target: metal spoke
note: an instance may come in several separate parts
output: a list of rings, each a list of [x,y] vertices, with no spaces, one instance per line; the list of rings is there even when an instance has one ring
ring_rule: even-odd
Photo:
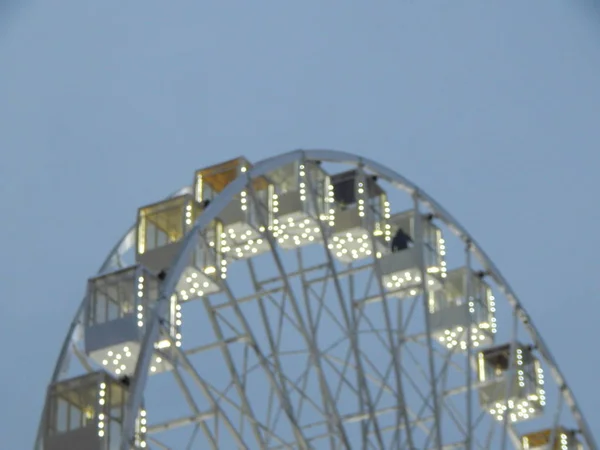
[[[90,286],[73,317],[53,371],[35,442],[35,450],[43,450],[46,440],[76,430],[73,417],[99,427],[94,439],[108,439],[106,430],[120,429],[120,450],[150,446],[166,450],[199,448],[276,449],[346,448],[416,450],[518,448],[538,438],[550,447],[577,438],[585,450],[597,450],[597,444],[566,380],[519,298],[474,238],[431,197],[388,167],[352,154],[322,150],[297,150],[250,165],[244,158],[224,163],[230,169],[209,182],[204,168],[194,176],[203,183],[185,187],[154,206],[170,211],[148,225],[141,207],[138,222],[116,243],[88,285],[134,271],[147,277],[133,286],[102,288],[102,308]],[[115,426],[105,420],[112,397],[124,392]],[[409,226],[408,247],[390,246],[390,234]],[[72,385],[102,376],[105,382],[94,384],[85,395]],[[59,423],[58,398],[79,412],[61,413],[67,423]],[[146,300],[143,285],[156,281],[147,302],[122,299],[130,295]],[[183,201],[192,206],[180,213],[165,207]]]

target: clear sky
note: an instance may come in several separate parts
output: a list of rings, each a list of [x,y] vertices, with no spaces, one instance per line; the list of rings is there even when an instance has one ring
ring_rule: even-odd
[[[332,148],[368,155],[410,178],[445,206],[480,242],[521,297],[571,385],[593,430],[600,428],[598,377],[600,354],[597,350],[600,296],[598,281],[600,166],[600,17],[591,0],[524,0],[236,1],[141,1],[29,0],[19,8],[0,7],[0,198],[3,212],[0,222],[0,318],[4,357],[1,364],[0,447],[12,450],[29,449],[57,353],[86,284],[116,240],[134,220],[136,209],[192,181],[193,169],[243,154],[254,160],[297,148]]]

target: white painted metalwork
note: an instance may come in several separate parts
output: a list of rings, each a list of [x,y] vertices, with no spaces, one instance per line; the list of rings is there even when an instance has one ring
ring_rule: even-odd
[[[113,249],[97,275],[90,280],[89,289],[68,332],[52,377],[36,441],[36,449],[77,448],[103,449],[286,448],[487,449],[491,448],[564,449],[597,449],[593,435],[557,365],[516,295],[472,237],[435,201],[392,170],[367,159],[341,152],[299,149],[252,165],[242,158],[197,171],[193,185],[162,202],[140,209],[138,222]],[[108,416],[100,407],[109,385],[122,394],[110,433],[100,436]],[[58,397],[67,402],[74,416],[58,414]],[[391,244],[401,228],[407,237],[402,244]]]
[[[136,265],[92,278],[88,283],[88,296],[85,313],[84,334],[84,346],[86,354],[99,366],[116,376],[132,376],[140,351],[140,345],[146,325],[151,318],[158,297],[160,279],[143,266]],[[150,368],[150,373],[158,373],[172,369],[173,352],[167,335],[174,339],[177,347],[181,345],[181,337],[182,313],[178,295],[173,294],[170,299],[170,303],[166,313],[161,319],[165,325],[163,331],[154,344],[154,351]]]
[[[467,339],[471,340],[474,348],[485,347],[493,344],[496,331],[496,324],[494,315],[495,307],[495,299],[488,284],[483,281],[481,276],[472,273],[473,270],[462,267],[449,272],[442,289],[431,290],[429,298],[429,311],[431,315],[433,336],[438,339],[440,343],[450,349],[458,345],[462,351],[467,349]],[[470,338],[468,335],[470,326]]]
[[[324,233],[329,236],[330,228],[334,226],[335,216],[333,190],[329,176],[317,163],[298,160],[267,173],[268,178],[274,182],[275,193],[273,197],[272,206],[273,223],[272,227],[273,235],[281,248],[291,249],[321,241],[323,233],[320,228],[319,219],[325,223]],[[315,203],[308,195],[309,184],[314,192]]]
[[[258,209],[248,195],[248,186],[236,193],[235,198],[220,209],[217,218],[222,223],[222,228],[219,233],[218,243],[228,259],[241,259],[253,257],[268,250],[268,246],[263,235],[266,228],[272,226],[272,205],[274,193],[271,181],[263,175],[253,179],[252,186],[260,203]],[[218,200],[219,195],[227,185],[252,167],[249,161],[244,158],[238,158],[196,171],[194,183],[194,191],[198,202],[207,205],[214,200]],[[260,224],[258,216],[261,205],[265,209],[264,213],[268,215],[266,224]]]
[[[52,384],[49,388],[44,448],[48,450],[82,449],[91,450],[113,450],[121,439],[123,422],[129,393],[127,385],[118,381],[102,371],[88,374]],[[132,442],[135,448],[146,448],[147,417],[145,410],[142,408],[135,413],[135,423]]]

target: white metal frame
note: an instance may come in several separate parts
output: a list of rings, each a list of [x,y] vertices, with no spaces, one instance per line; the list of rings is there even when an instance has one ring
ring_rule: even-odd
[[[162,316],[178,280],[184,269],[185,262],[196,244],[202,230],[210,224],[238,193],[247,188],[251,179],[264,175],[281,166],[297,160],[313,160],[348,164],[375,174],[380,178],[413,196],[416,209],[423,205],[433,211],[436,219],[441,221],[463,241],[468,255],[472,253],[483,267],[487,275],[494,280],[512,307],[515,321],[520,321],[528,332],[538,352],[548,366],[562,396],[560,401],[566,403],[589,447],[595,449],[597,445],[589,427],[580,411],[574,396],[549,350],[517,296],[500,272],[483,250],[461,225],[440,205],[415,185],[394,171],[371,160],[347,153],[329,150],[297,150],[260,161],[228,185],[199,218],[185,238],[180,251],[167,275],[152,319],[147,326],[135,374],[132,378],[130,402],[126,411],[137,411],[141,406],[148,375],[148,369],[152,352],[152,344],[158,336],[160,326],[158,318]],[[76,331],[82,319],[86,301],[84,297],[68,330],[50,381],[52,383],[58,380],[71,348],[76,350],[73,344]],[[132,227],[112,250],[98,272],[102,274],[127,251],[135,244],[135,227]],[[130,437],[134,434],[135,414],[126,414],[121,450],[130,450]],[[431,377],[434,396],[448,394],[441,391],[432,371]],[[303,440],[301,431],[295,430],[299,448],[309,448],[309,444]],[[439,426],[434,438],[436,448],[442,448]],[[44,425],[43,413],[36,440],[37,449]],[[468,412],[469,428],[476,419],[469,405]],[[224,417],[225,422],[233,436],[237,435],[232,424]],[[191,364],[182,352],[182,365],[191,369]],[[237,441],[240,448],[247,448],[238,436]],[[173,195],[189,192],[191,188],[187,187]],[[201,380],[197,379],[199,387],[206,392]],[[273,241],[271,242],[273,253],[278,253]],[[286,393],[280,392],[284,405]],[[429,419],[419,416],[415,422]],[[470,391],[475,388],[474,384],[465,388]],[[233,304],[243,300],[231,298]],[[468,375],[468,383],[472,383],[472,375]],[[339,425],[343,417],[333,421]],[[405,409],[403,413],[405,418],[410,413]],[[279,266],[281,276],[287,276]],[[470,255],[466,262],[470,267]],[[385,293],[381,291],[381,298],[385,298]],[[473,442],[467,441],[468,449]],[[469,355],[473,351],[469,346]],[[513,332],[513,343],[516,338]],[[402,418],[399,412],[398,421]],[[434,371],[433,363],[430,369]]]

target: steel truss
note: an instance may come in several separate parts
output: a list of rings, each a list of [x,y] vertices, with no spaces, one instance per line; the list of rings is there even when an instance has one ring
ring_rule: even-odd
[[[526,338],[552,376],[546,391],[554,390],[554,403],[545,410],[547,428],[555,428],[566,418],[575,425],[584,449],[598,448],[571,391],[550,352],[515,293],[475,240],[438,204],[425,193],[392,170],[367,159],[345,153],[322,150],[299,150],[264,160],[229,184],[198,218],[162,284],[159,302],[145,333],[131,388],[122,434],[121,450],[131,450],[136,411],[146,402],[151,423],[148,427],[149,443],[156,448],[270,448],[458,449],[521,448],[519,424],[497,420],[479,405],[478,392],[486,383],[477,379],[473,362],[478,349],[472,347],[471,325],[466,330],[467,351],[446,348],[434,341],[428,312],[429,288],[424,278],[417,288],[395,290],[384,287],[379,259],[375,258],[342,265],[328,248],[331,236],[320,222],[321,244],[283,251],[268,233],[269,253],[232,263],[219,293],[188,302],[183,306],[186,326],[192,330],[184,336],[185,345],[177,350],[176,367],[156,381],[148,376],[153,347],[161,328],[160,319],[191,252],[205,237],[205,229],[243,189],[256,198],[250,181],[292,161],[314,161],[346,164],[356,168],[362,177],[373,174],[412,198],[418,247],[424,212],[454,233],[463,247],[462,266],[479,268],[504,300],[513,321],[500,324],[512,349]],[[75,355],[85,371],[94,370],[79,347],[78,334],[87,299],[83,300],[69,329],[50,382],[61,380],[71,355]],[[135,240],[134,227],[117,244],[99,270],[99,275],[128,264],[124,261]],[[176,417],[163,417],[150,406],[152,394],[164,397],[168,385],[168,396],[182,399]],[[160,436],[187,429],[189,434],[178,434],[178,444],[162,444]],[[46,419],[43,414],[36,442],[39,447]],[[318,207],[309,179],[309,198]],[[470,290],[473,282],[469,275],[467,285]],[[425,272],[423,256],[419,266]],[[175,195],[191,191],[187,187]]]

